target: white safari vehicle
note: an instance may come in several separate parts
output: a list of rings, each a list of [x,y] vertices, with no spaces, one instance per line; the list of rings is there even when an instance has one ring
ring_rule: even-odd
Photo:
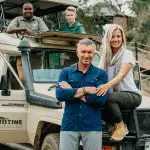
[[[69,66],[77,62],[77,58],[75,52],[77,41],[83,38],[90,38],[99,46],[101,37],[84,34],[80,34],[52,32],[47,32],[31,37],[27,36],[22,39],[18,39],[16,35],[9,35],[6,33],[0,33],[0,74],[1,78],[0,87],[0,143],[28,143],[32,145],[34,150],[59,150],[59,135],[62,117],[64,109],[64,104],[57,101],[55,94],[55,87],[60,72],[62,68]],[[113,142],[109,140],[110,136],[107,131],[107,124],[103,124],[103,149],[106,150],[145,150],[149,143],[150,133],[150,102],[148,98],[144,97],[141,106],[135,110],[127,110],[123,111],[124,119],[128,126],[130,132],[122,142]],[[66,6],[71,5],[77,6],[77,2],[74,0],[66,0],[66,2],[59,0],[31,0],[38,6],[41,13],[50,13],[62,10],[66,8]],[[6,16],[10,17],[18,15],[18,10],[20,5],[26,1],[12,0],[6,0],[2,2],[1,9],[2,7],[1,13],[4,18],[4,13],[6,10]],[[24,77],[23,82],[19,80],[16,69],[16,61],[13,60],[17,56],[21,56],[23,67],[23,73]],[[137,65],[135,72],[135,82],[140,86],[140,78]],[[93,62],[96,66],[100,59],[100,55],[97,53]],[[82,150],[82,143],[80,148]]]

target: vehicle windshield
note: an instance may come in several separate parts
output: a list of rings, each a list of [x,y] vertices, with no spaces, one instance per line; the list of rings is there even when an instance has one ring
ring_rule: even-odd
[[[54,83],[58,81],[59,75],[62,69],[65,67],[73,65],[78,62],[78,57],[77,59],[76,53],[75,51],[63,50],[49,49],[51,50],[43,51],[32,51],[30,54],[31,66],[33,74],[34,82],[54,82]],[[93,64],[97,66],[100,59],[99,55],[95,55],[94,59],[93,60]]]
[[[63,51],[58,51],[55,49],[50,49],[52,50],[44,51],[45,52],[39,51],[32,51],[30,54],[31,63],[31,67],[33,72],[34,82],[57,82],[59,77],[60,71],[65,67],[70,66],[76,63],[77,63],[78,59],[75,53],[75,52],[66,51],[62,50]]]

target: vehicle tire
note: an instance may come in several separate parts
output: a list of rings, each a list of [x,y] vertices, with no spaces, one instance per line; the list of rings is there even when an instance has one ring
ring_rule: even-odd
[[[45,138],[42,144],[42,146],[41,150],[59,150],[59,145],[60,137],[59,133],[55,133],[51,134],[48,134]]]

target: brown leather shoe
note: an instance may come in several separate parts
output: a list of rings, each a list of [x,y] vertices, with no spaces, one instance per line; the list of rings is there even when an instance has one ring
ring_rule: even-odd
[[[129,131],[128,130],[126,124],[125,124],[122,122],[118,123],[117,122],[115,130],[112,135],[110,140],[120,141],[121,140],[127,135]]]

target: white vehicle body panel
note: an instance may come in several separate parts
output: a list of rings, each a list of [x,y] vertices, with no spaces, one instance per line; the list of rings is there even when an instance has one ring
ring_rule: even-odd
[[[43,121],[46,122],[52,123],[54,124],[61,125],[62,115],[63,117],[63,111],[65,110],[61,109],[53,109],[42,107],[34,106],[30,105],[29,109],[28,107],[27,119],[28,117],[27,125],[27,129],[29,140],[32,144],[33,144],[37,129],[39,122]],[[31,123],[32,121],[32,125]]]
[[[10,91],[10,96],[4,96],[0,95],[0,139],[1,143],[16,142],[26,142],[28,141],[27,130],[27,116],[28,104],[26,100],[25,91],[23,90],[14,90]],[[1,94],[1,90],[0,92]]]

